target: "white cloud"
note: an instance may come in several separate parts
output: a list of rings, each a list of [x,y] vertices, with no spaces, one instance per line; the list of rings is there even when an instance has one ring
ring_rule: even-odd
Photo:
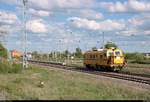
[[[48,10],[56,9],[65,8],[84,8],[82,7],[88,8],[92,6],[94,6],[95,1],[93,0],[28,0],[28,5],[32,8]],[[13,4],[17,5],[15,4],[20,4],[21,6],[21,1],[23,0],[8,0],[10,1],[6,0],[1,0],[0,2],[2,2],[13,5]]]
[[[70,18],[68,19],[72,25],[78,28],[83,28],[93,30],[97,30],[101,27],[100,26],[96,21],[92,20],[85,19],[76,17],[72,17],[74,18]]]
[[[22,45],[23,42],[18,40],[18,41],[15,42],[16,45]],[[30,41],[27,41],[27,44],[28,46],[32,44]]]
[[[115,33],[119,35],[130,36],[143,35],[150,35],[150,30],[148,30],[142,31],[135,28],[130,28],[132,29],[128,29]]]
[[[8,32],[9,29],[10,31],[10,26],[6,25],[2,25],[4,26],[0,26],[0,36],[3,35],[7,34]]]
[[[150,35],[150,30],[148,28],[147,30],[139,29],[138,27],[134,27],[132,24],[132,26],[126,27],[126,29],[119,32],[116,32],[116,34],[127,36],[130,36],[135,35],[133,36],[140,35],[144,35],[142,36],[146,35]]]
[[[29,11],[29,13],[36,16],[45,17],[50,15],[50,12],[42,10],[37,10],[30,8]]]
[[[128,29],[127,27],[127,29],[116,33],[117,34],[126,36],[137,35],[139,34],[139,31],[137,29],[133,28]]]
[[[49,16],[50,13],[49,12],[40,10],[39,12],[38,10],[38,14],[41,16]]]
[[[102,22],[100,22],[100,27],[101,25],[100,29],[108,31],[115,30],[120,30],[124,28],[125,28],[125,26],[124,22],[120,21],[114,21],[109,19],[107,20],[106,20]]]
[[[150,2],[146,1],[148,2],[145,1],[133,0],[127,0],[129,1],[122,2],[118,1],[114,3],[110,2],[106,2],[100,3],[100,7],[101,6],[107,9],[112,12],[120,12],[135,11],[141,11],[139,12],[144,11],[150,11]]]
[[[145,0],[141,1],[143,0],[130,0],[122,2],[119,1],[115,2],[99,2],[99,3],[95,0],[29,0],[28,2],[29,8],[39,9],[48,10],[55,10],[62,9],[66,8],[64,9],[73,8],[91,8],[98,7],[98,4],[100,4],[99,7],[103,7],[107,9],[112,12],[118,12],[135,11],[150,11],[150,2]],[[21,5],[21,0],[1,0],[0,2],[2,2],[10,4]]]
[[[0,23],[5,24],[13,24],[17,22],[18,18],[15,14],[10,12],[0,11]]]
[[[19,23],[20,24],[20,20],[18,18],[15,13],[4,11],[0,11],[0,33],[4,35],[4,34],[8,34],[12,33],[17,32],[21,29],[19,29],[20,26],[18,28]]]
[[[31,20],[26,23],[27,29],[33,32],[34,33],[47,33],[48,31],[47,26],[42,19],[34,19],[36,20]]]
[[[126,21],[126,25],[127,25],[125,29],[123,29],[125,30],[117,33],[119,34],[128,36],[135,35],[150,35],[149,28],[150,30],[150,14],[146,13],[138,15],[137,15],[130,18]]]
[[[150,30],[146,30],[145,32],[144,30],[145,35],[150,35]]]
[[[0,2],[9,4],[13,5],[11,4],[16,4],[14,5],[18,4],[19,1],[22,1],[20,0],[0,0]]]
[[[125,26],[126,25],[118,21],[114,21],[109,19],[107,20],[105,20],[101,22],[97,22],[93,20],[90,20],[76,17],[72,17],[72,18],[67,19],[70,21],[71,25],[78,28],[82,28],[92,30],[101,30],[106,31],[119,30],[123,29]]]
[[[129,0],[128,5],[131,9],[138,11],[150,11],[150,2],[145,2],[134,0]]]
[[[55,0],[57,2],[56,5],[61,8],[76,8],[89,7],[93,6],[94,1],[92,0]],[[54,1],[54,0],[50,0],[53,1]]]
[[[87,9],[78,11],[79,12],[78,16],[79,14],[79,17],[81,17],[89,19],[102,19],[103,18],[103,14],[99,12],[97,12],[91,9]]]
[[[127,4],[127,3],[122,4],[121,2],[117,2],[115,3],[105,3],[104,6],[107,7],[108,10],[112,12],[117,12],[115,11],[119,12],[123,12],[127,11],[127,6],[126,8]]]
[[[144,21],[139,19],[140,18],[132,18],[128,20],[129,23],[136,26],[140,25],[144,23]]]

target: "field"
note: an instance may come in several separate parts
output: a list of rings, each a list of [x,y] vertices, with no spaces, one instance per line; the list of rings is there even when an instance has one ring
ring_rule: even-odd
[[[15,99],[20,100],[24,99],[28,100],[33,99],[51,100],[56,99],[60,100],[63,99],[73,99],[77,100],[88,99],[104,99],[111,100],[115,99],[124,100],[124,99],[131,100],[150,100],[150,87],[147,85],[143,85],[145,86],[136,83],[113,79],[108,78],[94,75],[86,74],[78,72],[69,72],[64,70],[51,68],[51,69],[44,68],[41,66],[32,65],[29,69],[26,69],[21,72],[17,73],[10,73],[0,74],[0,81],[1,79],[0,88],[0,99],[9,99],[13,100]],[[41,82],[45,82],[44,83],[43,87],[40,83]]]
[[[139,74],[145,75],[150,77],[150,64],[138,64],[128,63],[126,67],[121,71],[126,72],[127,72]]]

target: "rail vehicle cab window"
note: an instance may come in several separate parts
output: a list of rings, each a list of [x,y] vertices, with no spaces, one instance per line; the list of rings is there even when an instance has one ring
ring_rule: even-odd
[[[107,51],[107,56],[114,56],[114,52],[112,51]]]
[[[122,52],[120,51],[115,51],[115,56],[122,56]]]
[[[116,51],[115,54],[116,56],[120,56],[120,51]]]

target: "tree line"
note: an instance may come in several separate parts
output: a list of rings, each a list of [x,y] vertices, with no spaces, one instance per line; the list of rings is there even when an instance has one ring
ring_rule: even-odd
[[[48,60],[46,61],[53,60],[61,60],[63,61],[69,58],[70,59],[83,59],[83,50],[82,52],[81,48],[77,47],[79,48],[76,48],[75,52],[72,52],[72,53],[67,50],[66,50],[62,52],[57,51],[48,53],[42,54],[36,51],[32,52],[32,59],[39,60]],[[132,62],[143,63],[150,63],[150,60],[145,58],[144,54],[136,52],[134,53],[124,53],[125,55],[125,57],[127,60],[128,61],[132,60]],[[0,58],[6,58],[8,57],[8,53],[6,48],[1,44],[3,43],[0,43]],[[118,46],[116,44],[108,42],[104,47],[106,48],[113,47],[117,48]],[[94,50],[98,48],[94,47],[90,50]],[[147,61],[144,60],[149,60]]]
[[[62,51],[64,52],[56,51],[51,52],[43,54],[42,54],[36,51],[32,52],[32,59],[39,60],[64,60],[68,58],[71,59],[76,59],[81,58],[82,60],[83,56],[83,53],[81,49],[82,48],[76,48],[76,51],[71,53],[72,52],[67,51],[69,50]]]

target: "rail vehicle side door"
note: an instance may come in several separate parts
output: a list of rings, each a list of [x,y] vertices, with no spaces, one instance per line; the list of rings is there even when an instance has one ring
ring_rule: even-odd
[[[108,50],[107,53],[107,65],[115,64],[114,63],[114,51],[112,50]]]
[[[103,63],[103,58],[104,58],[102,53],[99,53],[98,56],[97,64],[100,65],[104,64]]]
[[[108,59],[107,56],[107,52],[104,52],[103,57],[103,65],[107,66],[108,64],[107,63]]]

